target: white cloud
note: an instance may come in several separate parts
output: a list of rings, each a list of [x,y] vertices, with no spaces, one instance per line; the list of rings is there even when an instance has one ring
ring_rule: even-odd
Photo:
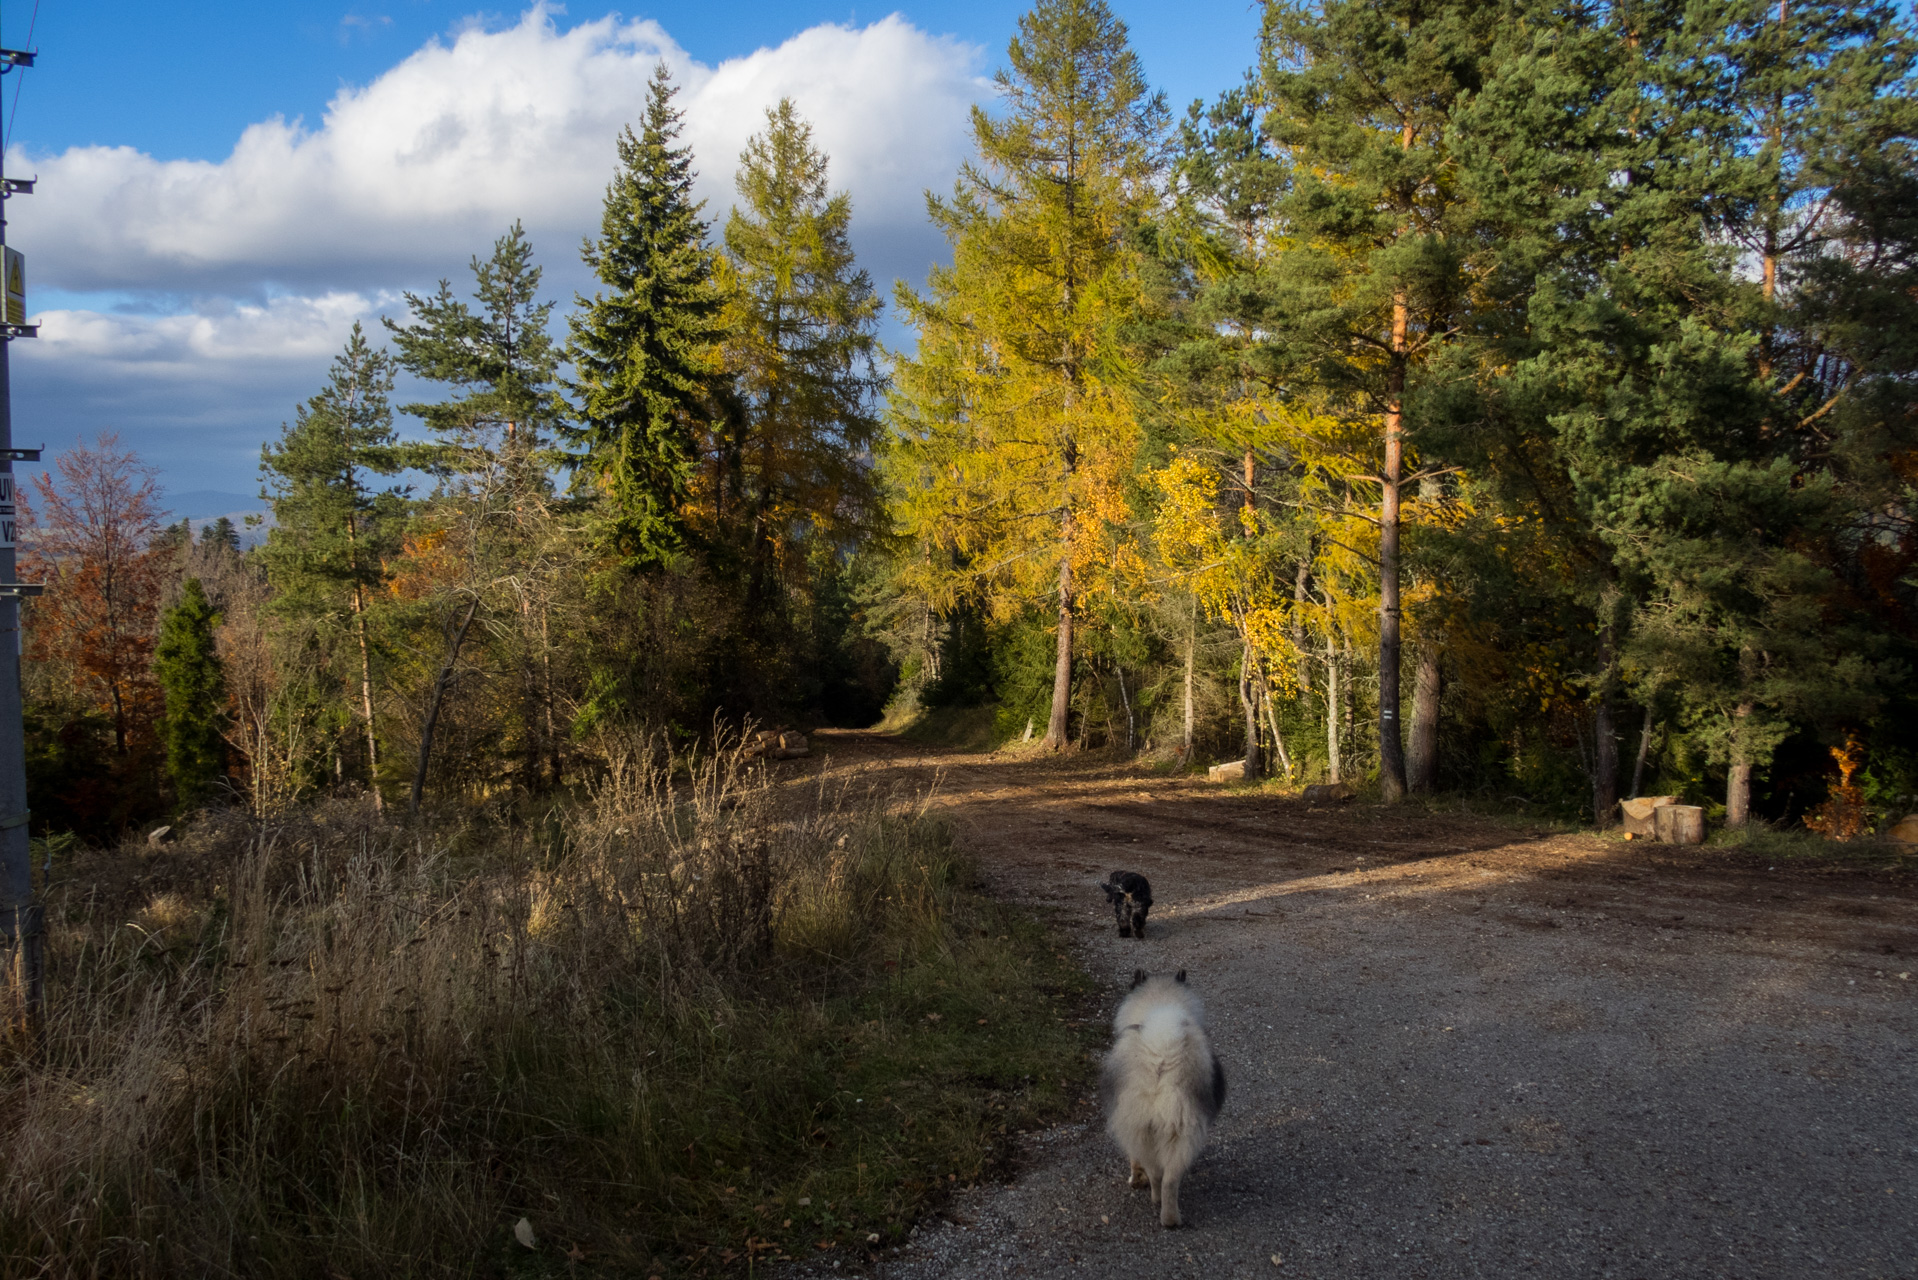
[[[24,418],[51,419],[56,439],[111,426],[168,472],[234,451],[235,475],[250,475],[259,440],[317,385],[352,321],[394,312],[397,290],[454,278],[516,218],[523,220],[548,271],[549,297],[586,286],[575,249],[596,228],[619,129],[642,114],[650,71],[662,59],[673,69],[710,216],[724,217],[738,153],[780,96],[791,96],[832,161],[832,184],[853,194],[855,244],[877,281],[919,276],[943,247],[923,218],[923,189],[945,189],[968,146],[967,108],[990,93],[975,46],[922,32],[897,15],[862,28],[816,26],[779,45],[710,68],[693,61],[656,22],[605,18],[561,30],[543,4],[501,30],[471,26],[447,41],[433,41],[371,83],[339,92],[317,128],[277,118],[249,126],[225,160],[159,160],[126,147],[82,147],[47,156],[8,155],[8,172],[38,172],[36,195],[10,203],[10,241],[28,253],[32,289],[116,295],[116,311],[57,310],[40,314],[41,340],[15,344],[15,394]]]
[[[895,15],[860,30],[824,25],[713,69],[692,62],[655,22],[605,18],[561,32],[541,6],[503,30],[468,29],[448,43],[431,42],[374,82],[336,95],[318,130],[278,118],[252,125],[224,161],[158,160],[126,147],[83,147],[37,161],[10,156],[9,170],[39,169],[39,194],[15,207],[16,239],[34,249],[37,283],[73,290],[243,291],[265,280],[288,286],[381,287],[398,272],[443,269],[451,245],[479,247],[519,217],[552,259],[589,230],[614,163],[617,130],[640,115],[652,66],[663,58],[681,82],[688,136],[703,171],[702,193],[723,210],[735,157],[771,102],[791,95],[833,161],[834,184],[852,190],[861,229],[898,230],[901,219],[917,223],[922,188],[946,185],[965,142],[965,109],[982,91],[973,47],[927,35]]]

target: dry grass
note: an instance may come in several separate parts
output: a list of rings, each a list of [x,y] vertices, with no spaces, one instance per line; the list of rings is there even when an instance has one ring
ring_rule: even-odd
[[[349,1276],[691,1272],[897,1236],[940,1188],[979,1176],[1007,1127],[1032,1124],[1077,1089],[1084,1037],[1058,1007],[1079,980],[1034,922],[974,896],[945,836],[908,798],[783,791],[725,759],[673,790],[663,770],[630,766],[542,829],[394,829],[359,809],[333,805],[265,826],[228,817],[163,853],[101,855],[73,866],[50,895],[50,1007],[39,1045],[8,1044],[0,1061],[0,1274],[80,1276]],[[539,1237],[530,1250],[511,1236],[523,1216]]]

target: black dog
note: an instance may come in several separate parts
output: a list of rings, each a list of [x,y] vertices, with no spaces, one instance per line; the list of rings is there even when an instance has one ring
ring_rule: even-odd
[[[1143,938],[1145,934],[1146,918],[1152,903],[1151,888],[1146,878],[1136,873],[1115,870],[1108,881],[1101,886],[1113,908],[1117,919],[1119,936]]]

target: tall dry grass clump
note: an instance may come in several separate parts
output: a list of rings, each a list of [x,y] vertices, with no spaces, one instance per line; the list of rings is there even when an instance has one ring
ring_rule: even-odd
[[[0,1069],[0,1251],[6,1275],[181,1276],[476,1274],[513,1255],[510,1224],[526,1215],[545,1239],[610,1266],[672,1264],[743,1181],[776,1196],[784,1170],[835,1144],[819,1137],[841,1103],[835,1072],[849,1028],[879,1028],[888,1000],[919,1000],[906,974],[953,964],[955,865],[947,840],[911,798],[773,785],[734,759],[683,771],[628,761],[579,804],[538,829],[397,828],[341,803],[269,823],[211,818],[176,847],[79,863],[50,890],[50,997],[39,1043],[8,1042]]]

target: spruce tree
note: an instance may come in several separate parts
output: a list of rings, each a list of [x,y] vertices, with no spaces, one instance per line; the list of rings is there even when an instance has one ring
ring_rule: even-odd
[[[709,228],[700,215],[704,203],[694,200],[691,149],[677,145],[683,114],[672,106],[676,89],[663,62],[655,69],[640,134],[626,128],[618,141],[620,169],[606,192],[600,239],[584,246],[583,257],[605,288],[590,300],[578,298],[567,353],[575,372],[570,388],[579,400],[579,421],[564,432],[580,451],[571,459],[607,504],[610,543],[634,567],[662,563],[684,545],[679,508],[688,495],[700,441],[696,424],[710,413],[721,300],[713,282],[713,254],[705,243]]]
[[[209,798],[225,767],[225,685],[214,634],[220,620],[197,577],[185,579],[179,602],[163,613],[154,660],[154,674],[165,697],[161,736],[166,758],[166,771],[181,811],[197,808]]]
[[[1139,429],[1130,398],[1137,374],[1123,335],[1141,300],[1140,257],[1132,237],[1153,201],[1166,115],[1162,99],[1149,92],[1125,27],[1101,0],[1043,0],[1022,17],[997,80],[1005,110],[997,117],[976,106],[971,119],[977,160],[966,163],[950,198],[928,197],[931,215],[953,247],[953,265],[934,269],[925,296],[902,287],[898,299],[919,334],[916,355],[897,363],[892,481],[907,532],[932,548],[913,587],[944,606],[977,592],[1002,616],[1049,602],[1057,625],[1047,747],[1060,750],[1068,740],[1075,634],[1097,575],[1112,562],[1111,533],[1126,522]]]
[[[379,744],[373,698],[373,646],[367,621],[386,579],[386,559],[396,551],[408,501],[400,488],[375,489],[372,477],[394,475],[423,461],[419,448],[398,441],[388,398],[394,379],[392,358],[370,346],[357,322],[323,389],[297,409],[294,424],[284,427],[281,441],[264,446],[261,467],[275,522],[259,555],[276,592],[275,609],[284,616],[305,619],[324,635],[344,613],[357,654],[358,711],[366,748],[366,782],[379,808]]]

